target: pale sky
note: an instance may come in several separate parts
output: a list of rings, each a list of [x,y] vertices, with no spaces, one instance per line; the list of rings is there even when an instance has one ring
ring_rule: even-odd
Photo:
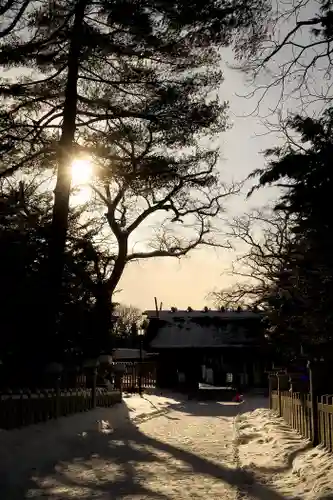
[[[155,295],[164,308],[175,306],[181,309],[189,306],[200,309],[209,304],[207,294],[214,290],[227,287],[238,279],[225,272],[235,258],[235,252],[228,250],[203,248],[195,251],[187,257],[180,260],[169,258],[157,259],[129,265],[119,285],[120,292],[116,295],[115,300],[134,305],[142,309],[153,309]],[[242,97],[256,88],[250,86],[244,73],[229,68],[233,63],[232,53],[230,49],[222,51],[222,64],[225,80],[220,89],[221,99],[229,101],[230,106],[229,117],[234,127],[221,135],[221,150],[220,171],[224,180],[244,180],[254,169],[264,167],[264,158],[260,153],[268,148],[279,145],[279,138],[272,133],[267,135],[267,130],[260,119],[250,114],[257,105],[258,94],[249,99]],[[228,214],[243,214],[251,209],[265,206],[276,199],[279,190],[266,188],[256,192],[250,199],[246,199],[245,193],[230,200]],[[256,85],[271,83],[272,74],[280,72],[282,65],[287,63],[294,54],[288,46],[278,55],[270,66],[271,73],[262,74]],[[269,114],[269,122],[277,119],[276,113],[270,110],[275,110],[281,94],[281,86],[272,87],[261,106],[260,111],[261,116]],[[309,93],[314,89],[323,91],[332,84],[325,76],[318,62],[316,68],[308,73]],[[302,8],[299,20],[313,18],[318,11],[318,2],[310,0]],[[290,29],[294,27],[294,18],[290,17],[288,21],[274,28],[275,39],[282,40]],[[295,94],[283,103],[285,111],[301,111],[299,98]],[[294,40],[301,45],[309,41],[308,27],[304,27],[296,34]],[[320,103],[315,102],[305,110],[309,114],[321,112]],[[294,89],[298,81],[293,75],[289,82],[285,82],[286,91]],[[294,4],[292,0],[283,3],[285,9],[291,8]],[[299,61],[305,65],[308,60],[308,52]],[[281,10],[283,4],[277,1]]]
[[[225,268],[229,267],[235,256],[233,251],[220,249],[203,248],[195,251],[187,257],[180,259],[167,258],[153,259],[131,264],[127,267],[119,286],[120,292],[115,296],[115,300],[134,305],[142,309],[154,309],[154,296],[158,298],[158,303],[162,302],[165,309],[175,305],[180,309],[189,306],[196,308],[203,308],[207,303],[207,294],[217,288],[226,286],[232,283],[232,278],[222,273]],[[228,180],[232,178],[236,180],[242,180],[255,169],[264,165],[264,160],[260,152],[277,143],[274,136],[255,136],[266,131],[258,118],[252,116],[248,117],[242,117],[250,113],[256,104],[256,98],[247,101],[244,97],[238,97],[248,92],[249,88],[244,74],[239,71],[230,69],[223,63],[225,80],[221,87],[220,94],[222,99],[229,101],[230,107],[229,115],[233,128],[221,135],[221,152],[220,169],[223,179]],[[230,199],[228,213],[244,213],[252,207],[257,207],[265,205],[272,199],[273,194],[272,190],[266,189],[256,193],[250,200],[246,200],[245,193]],[[231,63],[231,55],[229,51],[225,51],[226,62]],[[274,94],[270,98],[274,101]]]

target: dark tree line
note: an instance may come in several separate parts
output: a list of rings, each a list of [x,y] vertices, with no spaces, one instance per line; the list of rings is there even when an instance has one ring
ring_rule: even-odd
[[[216,302],[245,300],[261,306],[266,312],[269,337],[281,357],[286,361],[299,357],[303,354],[327,356],[332,347],[333,317],[333,292],[332,235],[333,225],[330,199],[333,185],[331,163],[333,148],[333,109],[328,109],[320,119],[298,116],[288,119],[288,132],[284,146],[267,151],[267,166],[262,170],[254,172],[253,176],[259,176],[259,187],[270,185],[280,185],[282,192],[281,196],[260,232],[254,223],[259,219],[246,217],[244,224],[233,224],[234,236],[247,244],[248,251],[241,257],[242,263],[239,274],[249,280],[214,295]]]
[[[27,366],[34,367],[58,359],[66,363],[81,363],[83,358],[99,353],[96,349],[107,349],[110,338],[103,336],[106,332],[98,327],[98,314],[97,301],[98,275],[107,263],[107,258],[96,250],[91,252],[89,247],[94,248],[93,240],[98,228],[95,222],[82,223],[81,217],[83,208],[71,211],[69,217],[69,229],[65,255],[65,263],[61,289],[62,297],[56,332],[52,335],[45,328],[45,296],[52,297],[46,271],[47,267],[49,234],[52,229],[52,197],[33,182],[18,182],[13,179],[1,182],[0,208],[1,328],[0,350],[2,363],[20,370]],[[99,269],[96,273],[96,264]]]
[[[296,116],[290,120],[290,126],[299,138],[297,142],[289,142],[283,147],[267,152],[272,158],[266,171],[260,173],[260,185],[282,183],[287,185],[279,203],[275,208],[293,216],[291,228],[293,237],[285,249],[285,261],[276,276],[276,283],[265,299],[272,312],[272,324],[276,335],[281,335],[283,341],[290,340],[295,352],[301,348],[306,351],[315,345],[322,345],[322,353],[331,345],[333,320],[332,310],[333,298],[332,234],[332,210],[330,206],[330,194],[332,190],[333,180],[331,169],[331,162],[333,147],[333,137],[332,133],[333,117],[331,108],[318,120]]]

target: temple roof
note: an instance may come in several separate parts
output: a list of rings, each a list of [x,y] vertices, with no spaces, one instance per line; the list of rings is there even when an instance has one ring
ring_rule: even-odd
[[[206,311],[198,310],[194,310],[190,311],[186,310],[176,310],[178,311],[165,310],[157,311],[154,309],[152,310],[147,310],[142,313],[150,319],[158,317],[163,320],[167,320],[174,318],[193,318],[206,317],[223,319],[230,320],[230,319],[235,320],[249,318],[257,318],[261,314],[258,312],[248,311],[246,310],[238,312],[239,311],[232,311],[210,310]]]
[[[251,325],[253,319],[260,319],[257,314],[249,312],[243,313],[233,313],[237,317],[233,317],[232,313],[211,314],[201,312],[196,315],[192,313],[183,314],[187,312],[179,311],[177,313],[167,314],[159,314],[159,317],[147,315],[153,322],[153,326],[156,333],[150,344],[151,348],[156,349],[168,348],[221,347],[242,347],[257,344],[259,336],[260,328],[259,323],[255,323]],[[233,319],[244,319],[242,323]]]

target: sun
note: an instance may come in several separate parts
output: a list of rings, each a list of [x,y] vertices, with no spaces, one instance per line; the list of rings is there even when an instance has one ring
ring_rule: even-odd
[[[91,180],[93,171],[90,159],[82,158],[78,158],[73,160],[71,166],[72,182],[74,186],[83,185],[88,184]]]

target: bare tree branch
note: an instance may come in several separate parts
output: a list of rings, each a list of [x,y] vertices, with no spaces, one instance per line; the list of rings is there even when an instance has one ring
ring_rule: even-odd
[[[251,86],[255,89],[246,94],[247,98],[257,97],[257,103],[253,113],[262,115],[264,102],[269,106],[266,115],[274,115],[279,109],[287,113],[291,106],[300,113],[308,112],[319,114],[329,105],[332,99],[332,64],[333,42],[332,16],[333,12],[332,4],[323,0],[289,0],[282,2],[277,0],[266,39],[262,41],[258,51],[240,64],[237,68],[242,68],[247,74],[252,76]],[[272,108],[272,97],[276,103]],[[276,99],[276,89],[280,93]]]
[[[216,165],[218,157],[215,151],[197,149],[189,154],[180,154],[171,149],[160,150],[159,134],[133,124],[131,127],[120,122],[122,134],[116,133],[113,127],[105,136],[105,141],[98,135],[99,146],[108,150],[109,159],[105,153],[101,165],[101,180],[96,182],[93,188],[101,203],[107,210],[107,218],[110,241],[116,241],[117,253],[113,269],[108,280],[109,292],[113,293],[127,264],[142,259],[161,257],[173,257],[180,258],[196,248],[203,246],[230,248],[228,240],[223,236],[222,223],[219,219],[223,211],[223,203],[226,198],[239,192],[240,186],[235,184],[230,186],[221,183]],[[141,228],[150,235],[147,241],[140,242],[144,249],[137,250],[129,248],[129,240]],[[117,163],[112,160],[121,153],[124,161]],[[92,143],[95,137],[91,134]]]
[[[240,254],[226,273],[234,277],[241,278],[235,284],[219,291],[212,292],[208,297],[217,305],[227,307],[248,304],[254,304],[259,305],[267,293],[286,259],[286,253],[293,237],[291,231],[292,222],[289,215],[281,212],[276,212],[268,208],[264,210],[256,210],[242,217],[237,217],[231,222],[227,233],[234,243],[235,249],[241,247]]]

